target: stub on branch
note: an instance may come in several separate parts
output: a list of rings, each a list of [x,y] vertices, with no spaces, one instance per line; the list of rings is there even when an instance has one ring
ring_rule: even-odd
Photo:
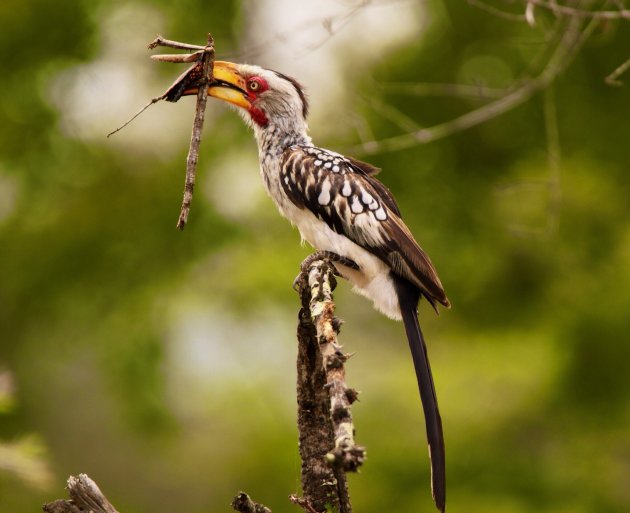
[[[78,476],[69,476],[67,483],[67,489],[71,500],[59,500],[46,504],[42,506],[43,511],[47,513],[118,513],[93,480],[85,474],[81,474]]]
[[[255,502],[244,492],[239,492],[232,502],[231,505],[234,510],[240,513],[272,513],[271,509],[270,509],[263,505]]]

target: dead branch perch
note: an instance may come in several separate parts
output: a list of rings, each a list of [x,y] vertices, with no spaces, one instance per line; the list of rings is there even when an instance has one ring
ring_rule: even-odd
[[[357,470],[365,459],[365,450],[354,443],[354,430],[350,407],[357,397],[357,392],[346,386],[344,364],[349,355],[343,353],[337,339],[341,323],[334,315],[334,305],[332,293],[336,285],[334,265],[328,259],[314,259],[310,257],[296,281],[302,304],[298,327],[298,421],[300,454],[302,459],[302,486],[304,497],[301,501],[295,501],[307,511],[326,511],[326,504],[343,513],[349,513],[351,509],[345,472]]]
[[[93,480],[85,474],[81,474],[78,476],[69,476],[67,483],[67,490],[71,500],[59,500],[43,505],[42,509],[47,513],[118,513]]]

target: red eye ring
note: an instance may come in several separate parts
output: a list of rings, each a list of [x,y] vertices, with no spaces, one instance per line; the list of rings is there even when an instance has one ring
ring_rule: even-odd
[[[259,93],[263,92],[268,89],[267,83],[263,78],[259,77],[251,77],[247,82],[247,86],[248,90],[254,93]]]

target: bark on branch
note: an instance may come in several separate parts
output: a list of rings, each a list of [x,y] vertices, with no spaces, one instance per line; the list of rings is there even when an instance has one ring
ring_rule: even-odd
[[[323,512],[328,506],[343,513],[351,512],[345,472],[357,470],[365,459],[365,450],[354,443],[354,429],[350,407],[357,397],[357,392],[346,385],[344,364],[349,355],[343,353],[336,339],[342,322],[334,316],[334,305],[332,293],[336,285],[334,264],[316,254],[305,261],[296,282],[302,305],[299,316],[297,378],[299,444],[302,467],[301,477],[304,496],[301,501],[294,501],[308,511]]]

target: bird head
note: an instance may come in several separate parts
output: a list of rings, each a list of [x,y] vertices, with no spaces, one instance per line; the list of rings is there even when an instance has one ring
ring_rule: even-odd
[[[237,107],[245,119],[255,127],[264,129],[271,124],[281,126],[288,123],[306,126],[306,119],[308,112],[308,102],[302,87],[297,81],[283,74],[254,65],[238,64],[222,61],[216,61],[214,65],[213,78],[209,85],[208,95],[226,102]],[[196,94],[198,87],[194,85],[183,91],[183,95]]]

